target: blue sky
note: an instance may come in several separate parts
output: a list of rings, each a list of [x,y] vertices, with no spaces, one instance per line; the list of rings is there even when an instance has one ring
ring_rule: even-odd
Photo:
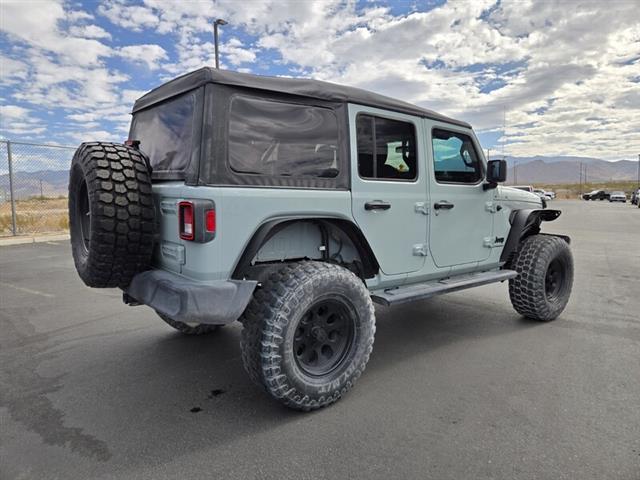
[[[0,136],[11,139],[75,145],[85,140],[123,140],[127,134],[130,108],[136,97],[176,75],[213,63],[212,20],[220,16],[231,22],[221,30],[222,67],[259,74],[305,76],[361,87],[406,100],[473,123],[485,148],[513,155],[583,155],[608,159],[633,158],[640,152],[640,12],[634,2],[572,2],[569,10],[566,2],[496,1],[340,1],[212,0],[172,2],[165,0],[120,1],[4,0],[0,3]],[[503,117],[507,126],[503,136]]]

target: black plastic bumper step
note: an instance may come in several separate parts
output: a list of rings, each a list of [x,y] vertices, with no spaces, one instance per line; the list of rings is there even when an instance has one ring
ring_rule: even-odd
[[[492,283],[504,281],[517,276],[517,272],[512,270],[498,270],[462,275],[451,277],[445,279],[387,289],[373,292],[371,297],[374,302],[387,306],[394,304],[400,304],[412,301],[425,299],[437,295],[443,294]]]

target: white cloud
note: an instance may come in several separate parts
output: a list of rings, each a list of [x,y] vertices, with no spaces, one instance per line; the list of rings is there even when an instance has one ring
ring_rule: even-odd
[[[73,10],[75,11],[67,11],[66,14],[66,18],[68,21],[73,23],[76,22],[84,20],[93,20],[94,18],[95,17],[87,12],[78,10]]]
[[[100,5],[97,8],[98,13],[106,17],[115,25],[135,31],[140,31],[146,28],[157,27],[159,24],[159,18],[154,14],[152,10],[143,6],[127,5],[123,1],[113,0]],[[180,2],[171,2],[165,6],[170,9],[174,5],[179,5]]]
[[[101,27],[94,25],[85,25],[81,26],[77,25],[78,26],[73,26],[69,29],[69,33],[74,36],[85,38],[94,39],[112,39],[111,34],[105,30]]]
[[[0,54],[0,84],[8,85],[15,84],[26,79],[28,74],[29,69],[28,65],[20,61]]]
[[[150,69],[158,69],[160,60],[165,60],[168,58],[167,53],[163,48],[158,45],[152,44],[144,44],[138,45],[125,46],[118,50],[118,55],[131,61],[145,64]]]
[[[232,65],[237,66],[246,63],[250,63],[256,61],[256,49],[246,48],[240,40],[236,38],[231,38],[230,40],[221,46],[222,50],[229,61]]]
[[[12,20],[0,22],[0,28],[12,37],[17,40],[55,54],[60,55],[62,60],[91,66],[100,64],[100,59],[110,55],[112,49],[97,40],[65,36],[58,28],[58,23],[66,18],[62,3],[53,0],[39,3],[36,9],[30,3],[12,2],[0,2],[0,14],[3,18]]]
[[[23,107],[12,105],[0,105],[0,118],[2,118],[3,122],[9,120],[19,120],[27,118],[29,114],[29,109]]]
[[[37,134],[45,131],[46,127],[39,119],[35,118],[31,115],[31,110],[27,108],[15,105],[0,105],[0,128],[3,132],[13,134]]]

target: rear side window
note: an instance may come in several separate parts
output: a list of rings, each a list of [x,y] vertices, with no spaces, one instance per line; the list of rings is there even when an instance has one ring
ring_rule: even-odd
[[[332,178],[338,176],[338,124],[336,114],[328,108],[282,102],[237,95],[232,98],[229,117],[228,156],[231,169],[238,173],[274,176],[303,176]]]
[[[357,138],[358,170],[360,177],[369,179],[412,180],[417,179],[416,143],[415,127],[412,123],[365,115],[358,115],[356,122]]]
[[[479,182],[483,177],[483,166],[478,156],[470,136],[461,133],[439,129],[433,129],[432,134],[435,179],[439,182],[444,183],[467,183],[474,184]]]
[[[183,172],[190,160],[193,146],[193,137],[195,98],[195,93],[190,93],[134,114],[130,138],[140,141],[140,148],[149,158],[154,172]]]

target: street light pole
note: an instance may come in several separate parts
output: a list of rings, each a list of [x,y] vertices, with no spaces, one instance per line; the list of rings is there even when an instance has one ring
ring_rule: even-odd
[[[222,19],[216,19],[213,26],[214,26],[214,39],[215,61],[215,65],[216,69],[219,69],[219,56],[218,27],[224,25],[228,24],[228,22]]]

